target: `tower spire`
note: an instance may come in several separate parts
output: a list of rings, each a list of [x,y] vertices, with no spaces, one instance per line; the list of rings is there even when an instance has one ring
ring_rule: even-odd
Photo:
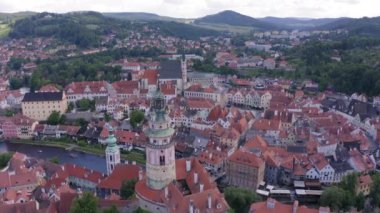
[[[160,74],[158,72],[157,79],[157,91],[160,91],[160,86],[159,82],[160,78]]]
[[[114,134],[114,130],[112,126],[111,125],[107,123],[105,126],[106,129],[107,127],[108,133],[109,133],[107,138],[106,141],[107,146],[105,151],[106,157],[107,170],[107,174],[110,175],[114,169],[116,165],[120,163],[120,150],[117,144],[117,140]]]

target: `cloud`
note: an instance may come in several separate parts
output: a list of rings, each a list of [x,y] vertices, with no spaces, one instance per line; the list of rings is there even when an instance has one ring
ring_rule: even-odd
[[[211,14],[225,10],[233,10],[254,17],[274,16],[283,17],[335,17],[348,16],[352,17],[373,16],[380,16],[380,11],[376,8],[380,8],[380,0],[264,0],[266,1],[258,0],[61,0],[57,1],[45,0],[0,0],[0,12],[35,11],[40,12],[44,11],[55,12],[61,12],[91,10],[103,12],[148,12],[168,16],[186,18],[193,18]]]

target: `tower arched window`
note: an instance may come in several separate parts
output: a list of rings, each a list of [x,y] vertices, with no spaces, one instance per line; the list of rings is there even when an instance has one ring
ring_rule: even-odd
[[[112,156],[113,155],[110,155],[110,159],[111,163],[113,159]]]
[[[165,156],[161,156],[159,157],[160,165],[165,165]]]

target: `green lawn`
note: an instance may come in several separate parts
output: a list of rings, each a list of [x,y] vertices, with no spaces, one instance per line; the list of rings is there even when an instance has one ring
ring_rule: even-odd
[[[10,31],[10,29],[9,25],[5,24],[0,24],[0,38],[6,37]]]
[[[219,31],[226,31],[234,33],[245,34],[250,32],[255,29],[252,27],[239,26],[235,26],[224,24],[204,23],[201,23],[197,24],[191,24],[195,26],[204,28]]]

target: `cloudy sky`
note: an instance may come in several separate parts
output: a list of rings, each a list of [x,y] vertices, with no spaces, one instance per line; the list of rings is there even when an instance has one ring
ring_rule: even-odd
[[[316,18],[327,17],[361,17],[366,16],[371,17],[376,16],[380,16],[380,0],[0,0],[0,12],[34,11],[41,12],[45,11],[62,13],[64,12],[90,10],[102,12],[148,12],[168,16],[186,18],[194,18],[226,10],[232,10],[254,17],[274,16],[281,17],[312,17]]]

